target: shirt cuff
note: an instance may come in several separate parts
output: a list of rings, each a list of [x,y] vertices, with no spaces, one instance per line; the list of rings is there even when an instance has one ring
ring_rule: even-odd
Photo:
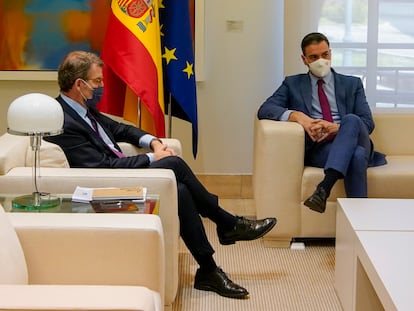
[[[146,153],[146,154],[148,157],[151,165],[152,162],[154,162],[154,154],[152,153]]]
[[[287,110],[280,116],[279,121],[288,121],[291,113],[294,111],[292,110]]]
[[[151,150],[151,143],[153,139],[158,140],[158,138],[150,134],[144,134],[139,140],[139,145],[142,147],[148,149],[146,150]]]

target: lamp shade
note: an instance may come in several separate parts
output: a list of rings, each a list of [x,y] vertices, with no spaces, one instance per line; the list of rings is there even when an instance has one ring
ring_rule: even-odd
[[[55,135],[61,132],[62,130],[64,118],[62,107],[55,99],[47,95],[39,93],[29,93],[15,99],[9,106],[7,115],[8,131],[13,134],[28,135],[32,135],[39,132],[45,136],[50,135]]]

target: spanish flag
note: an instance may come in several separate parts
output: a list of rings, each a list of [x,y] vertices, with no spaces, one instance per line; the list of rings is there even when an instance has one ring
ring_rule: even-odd
[[[158,0],[112,0],[110,13],[101,56],[105,63],[104,72],[105,92],[99,107],[101,111],[123,117],[138,125],[138,101],[141,101],[140,109],[141,128],[158,137],[165,137],[163,85],[161,53],[160,30],[158,14],[159,5]]]

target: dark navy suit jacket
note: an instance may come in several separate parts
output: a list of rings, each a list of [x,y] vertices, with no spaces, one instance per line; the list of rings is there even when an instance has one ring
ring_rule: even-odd
[[[100,137],[79,115],[79,114],[68,105],[61,96],[56,98],[63,108],[64,114],[64,122],[63,133],[59,135],[46,137],[44,139],[48,141],[59,145],[63,150],[71,167],[90,167],[113,168],[135,168],[148,167],[150,163],[148,156],[144,154],[132,157],[118,158]],[[127,142],[139,147],[139,139],[147,133],[139,128],[118,122],[102,114],[98,110],[90,111],[102,127],[117,149],[120,150],[116,142]]]
[[[301,111],[307,115],[311,116],[312,106],[312,93],[310,76],[306,73],[286,77],[280,87],[262,105],[258,111],[258,118],[274,120],[278,121],[282,114],[287,110]],[[364,89],[361,80],[356,77],[344,75],[337,73],[332,69],[334,77],[335,93],[336,102],[341,119],[348,114],[354,114],[360,117],[363,122],[366,126],[369,133],[373,131],[375,126],[370,108],[367,102]],[[385,156],[376,152],[370,162],[370,166],[382,165],[386,163]]]

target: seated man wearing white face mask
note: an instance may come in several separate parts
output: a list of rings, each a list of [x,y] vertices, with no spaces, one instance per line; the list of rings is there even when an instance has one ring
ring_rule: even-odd
[[[271,120],[296,122],[302,125],[305,131],[305,165],[324,168],[325,175],[323,180],[318,184],[314,193],[303,203],[313,210],[321,213],[325,211],[327,199],[333,186],[338,179],[344,178],[345,190],[348,197],[367,197],[367,179],[366,172],[368,166],[376,166],[386,164],[385,156],[373,150],[373,144],[369,136],[374,128],[374,123],[361,80],[357,77],[341,75],[331,69],[331,52],[328,39],[322,33],[310,33],[303,38],[301,45],[302,53],[301,57],[303,62],[309,69],[308,73],[286,77],[281,86],[263,103],[258,112],[258,118]]]

